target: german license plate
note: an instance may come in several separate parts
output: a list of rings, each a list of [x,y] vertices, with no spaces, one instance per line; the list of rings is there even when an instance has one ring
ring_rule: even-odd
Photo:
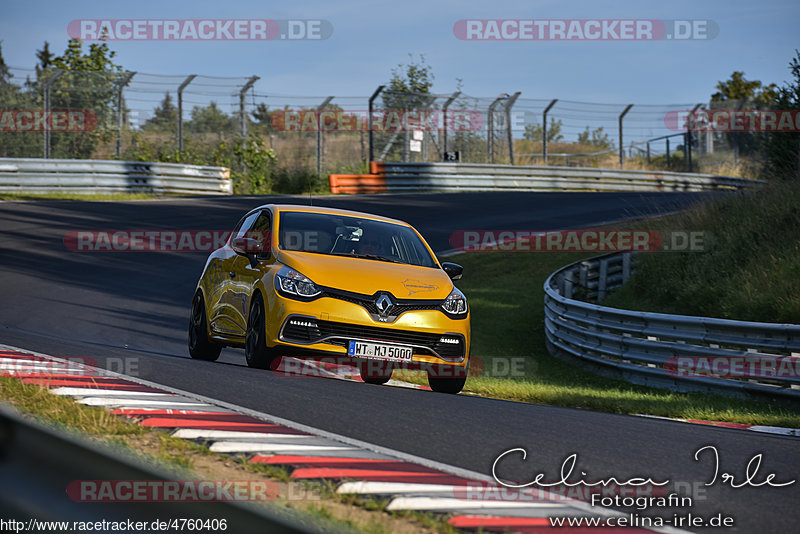
[[[412,348],[396,345],[392,345],[354,341],[349,341],[348,355],[359,358],[376,359],[380,360],[404,362],[410,362],[412,359]]]

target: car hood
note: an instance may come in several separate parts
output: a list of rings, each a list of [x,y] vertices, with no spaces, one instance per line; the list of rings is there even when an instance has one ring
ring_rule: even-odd
[[[292,251],[280,251],[277,258],[279,262],[302,273],[318,285],[368,295],[372,295],[379,291],[387,291],[399,299],[445,299],[450,293],[453,285],[448,275],[440,269],[351,257]]]

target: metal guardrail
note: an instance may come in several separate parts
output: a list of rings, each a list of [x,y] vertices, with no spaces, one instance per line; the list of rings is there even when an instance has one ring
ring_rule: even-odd
[[[385,174],[386,191],[422,191],[426,190],[461,191],[511,190],[520,191],[702,191],[724,189],[735,189],[756,186],[760,181],[733,177],[660,171],[563,167],[559,166],[529,166],[507,165],[433,163],[385,163],[383,167]]]
[[[688,391],[728,392],[787,397],[800,400],[800,377],[797,372],[760,374],[755,378],[723,378],[714,372],[715,362],[734,362],[743,369],[785,368],[791,370],[800,369],[800,325],[753,322],[635,311],[606,307],[589,301],[601,302],[606,292],[623,284],[633,272],[632,254],[618,252],[571,264],[551,274],[545,282],[545,332],[549,350],[553,353],[574,358],[595,370],[635,383]],[[693,367],[691,372],[684,372],[679,358],[692,358],[694,364],[705,361],[709,369]]]
[[[133,162],[106,160],[69,160],[24,158],[18,159],[0,158],[0,193],[38,194],[45,193],[101,194],[114,193],[131,193],[229,195],[233,193],[230,169],[223,167],[214,167],[163,163]]]
[[[276,506],[269,509],[243,503],[214,501],[194,502],[172,500],[168,502],[117,501],[83,502],[72,500],[67,491],[68,486],[75,481],[99,481],[104,480],[145,481],[166,480],[167,472],[157,466],[145,465],[137,458],[125,458],[119,453],[110,449],[22,417],[9,407],[0,403],[0,481],[0,516],[6,520],[62,521],[75,522],[124,522],[128,520],[145,522],[178,520],[185,518],[204,520],[226,520],[228,532],[259,533],[267,532],[288,533],[319,531],[314,525],[296,525],[298,519],[283,512]],[[176,480],[187,480],[186,474],[172,473]],[[163,531],[163,528],[152,527],[144,530],[150,532]],[[74,531],[71,527],[63,531]]]

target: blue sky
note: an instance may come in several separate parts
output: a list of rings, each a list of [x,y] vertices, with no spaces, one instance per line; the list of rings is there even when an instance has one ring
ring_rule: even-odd
[[[7,64],[17,67],[33,67],[35,50],[47,39],[55,52],[62,52],[67,42],[67,24],[74,19],[256,18],[277,19],[326,19],[335,27],[332,38],[322,41],[111,42],[123,67],[147,73],[231,76],[259,75],[256,92],[311,95],[369,95],[380,82],[388,81],[392,67],[408,60],[408,53],[423,54],[435,73],[435,92],[454,91],[457,77],[463,79],[465,92],[478,96],[491,96],[503,92],[521,91],[525,98],[554,98],[596,102],[681,103],[707,100],[718,80],[727,79],[733,70],[743,70],[748,78],[780,83],[788,79],[787,65],[799,44],[800,2],[788,0],[736,1],[522,1],[340,1],[286,2],[218,0],[111,2],[107,1],[40,2],[3,0],[0,39]],[[452,31],[455,20],[476,18],[586,18],[714,19],[721,31],[715,39],[690,41],[567,42],[477,42],[457,40]]]

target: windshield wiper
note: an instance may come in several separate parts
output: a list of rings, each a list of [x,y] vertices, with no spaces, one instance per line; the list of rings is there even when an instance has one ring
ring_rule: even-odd
[[[340,252],[330,252],[331,255],[361,258],[390,262],[395,263],[405,264],[406,263],[395,259],[373,254],[346,253]]]

